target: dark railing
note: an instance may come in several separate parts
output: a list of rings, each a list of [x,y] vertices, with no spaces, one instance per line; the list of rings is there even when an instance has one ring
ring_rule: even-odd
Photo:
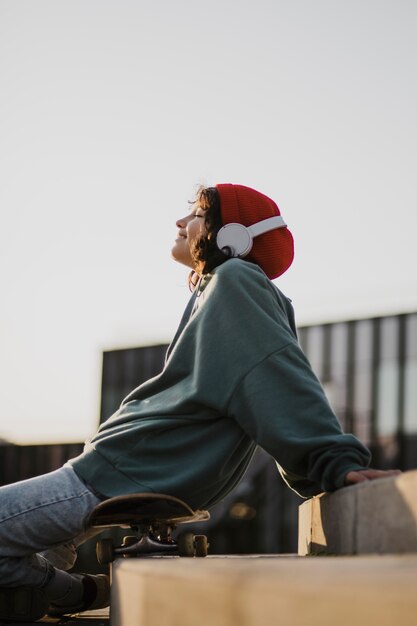
[[[0,485],[4,485],[23,480],[42,474],[50,472],[60,467],[69,459],[76,456],[83,450],[83,443],[53,444],[25,445],[16,445],[5,442],[0,443]]]

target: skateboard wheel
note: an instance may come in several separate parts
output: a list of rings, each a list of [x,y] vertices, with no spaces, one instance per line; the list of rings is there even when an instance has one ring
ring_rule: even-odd
[[[190,532],[184,532],[179,535],[177,540],[178,548],[179,555],[183,557],[193,557],[195,553],[194,534]]]
[[[207,537],[204,535],[196,535],[195,538],[195,556],[198,557],[206,557],[208,553],[208,544]]]
[[[106,539],[99,540],[96,545],[96,553],[99,564],[103,565],[108,564],[113,562],[115,557],[113,544],[112,539],[108,538],[104,538]]]

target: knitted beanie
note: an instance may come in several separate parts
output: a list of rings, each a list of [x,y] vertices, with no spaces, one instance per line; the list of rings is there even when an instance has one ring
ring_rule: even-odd
[[[221,218],[223,226],[230,223],[239,223],[248,227],[256,223],[271,217],[280,215],[279,208],[273,200],[261,193],[251,188],[240,185],[228,184],[216,184],[220,200]],[[270,279],[276,278],[284,273],[290,266],[294,257],[294,245],[292,235],[288,227],[275,229],[253,238],[252,248],[246,259],[259,265]]]

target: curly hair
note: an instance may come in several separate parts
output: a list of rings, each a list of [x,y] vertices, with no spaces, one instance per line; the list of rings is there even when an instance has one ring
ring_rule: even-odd
[[[205,212],[204,222],[205,224],[205,232],[198,236],[192,245],[190,250],[192,258],[195,263],[195,270],[192,270],[188,278],[188,283],[190,290],[194,290],[198,281],[199,275],[208,273],[229,259],[231,255],[222,251],[217,247],[216,238],[218,232],[222,226],[219,195],[216,187],[205,187],[203,186],[198,189],[195,200],[192,204],[201,207]]]

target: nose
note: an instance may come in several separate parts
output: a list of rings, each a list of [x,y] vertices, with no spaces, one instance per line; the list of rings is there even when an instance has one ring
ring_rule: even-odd
[[[176,226],[179,228],[185,228],[186,224],[186,218],[184,217],[180,218],[176,221]]]

